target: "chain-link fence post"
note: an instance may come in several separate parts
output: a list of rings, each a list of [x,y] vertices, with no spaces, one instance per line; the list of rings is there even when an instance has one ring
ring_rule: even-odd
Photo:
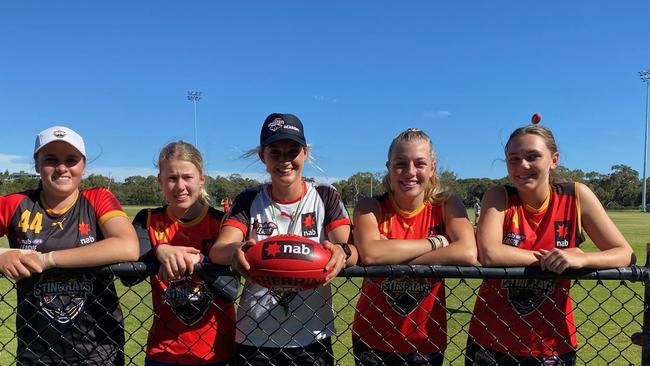
[[[644,299],[643,322],[641,338],[642,354],[642,365],[646,366],[650,366],[650,278],[644,276]],[[650,243],[646,243],[646,259],[645,268],[650,270]]]

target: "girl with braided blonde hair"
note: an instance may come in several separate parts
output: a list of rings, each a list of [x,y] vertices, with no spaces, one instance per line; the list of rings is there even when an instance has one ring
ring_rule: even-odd
[[[354,214],[354,238],[359,254],[360,262],[367,265],[396,264],[441,264],[474,265],[478,257],[472,227],[465,208],[459,198],[444,190],[436,173],[436,160],[431,140],[422,130],[411,128],[400,133],[393,140],[388,151],[387,174],[383,181],[387,192],[381,196],[363,199],[357,204]],[[356,309],[353,331],[354,352],[357,365],[442,365],[446,343],[446,317],[444,283],[439,279],[405,276],[393,276],[385,278],[365,278]]]

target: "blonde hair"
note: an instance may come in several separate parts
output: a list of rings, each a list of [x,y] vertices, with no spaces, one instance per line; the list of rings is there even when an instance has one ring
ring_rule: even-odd
[[[204,161],[200,152],[196,147],[189,143],[180,140],[168,144],[161,149],[156,167],[160,170],[164,163],[170,160],[178,160],[190,162],[195,166],[201,175],[204,175],[203,170],[203,165]],[[200,203],[206,206],[210,204],[210,197],[204,187],[201,187],[198,199]]]
[[[504,153],[507,159],[509,143],[514,139],[529,134],[539,136],[543,141],[545,145],[553,155],[558,152],[558,148],[554,136],[552,132],[549,128],[543,126],[537,125],[529,125],[518,128],[511,133],[507,142],[504,148]],[[556,178],[553,173],[552,169],[549,175],[549,179],[551,184],[556,180]]]
[[[419,142],[427,144],[430,150],[431,155],[431,159],[434,164],[433,169],[433,173],[426,185],[424,200],[426,202],[437,203],[444,202],[449,196],[449,192],[445,191],[441,184],[439,176],[437,172],[435,153],[432,142],[428,135],[418,128],[410,128],[398,134],[392,141],[388,151],[388,159],[386,165],[388,167],[389,171],[384,177],[382,182],[386,191],[392,193],[393,191],[390,185],[390,160],[394,149],[397,145]]]
[[[247,150],[242,154],[240,156],[241,159],[245,159],[258,158],[262,154],[264,149],[270,147],[268,146],[265,147],[257,146]],[[319,171],[324,172],[317,164],[316,159],[312,153],[312,144],[308,144],[302,147],[306,152],[308,154],[306,162],[308,164],[315,169]]]

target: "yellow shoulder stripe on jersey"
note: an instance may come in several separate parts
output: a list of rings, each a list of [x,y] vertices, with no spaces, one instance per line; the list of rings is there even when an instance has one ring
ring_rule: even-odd
[[[98,221],[98,224],[101,225],[108,221],[109,220],[116,217],[124,217],[128,219],[128,217],[124,211],[118,210],[113,210],[101,216]]]
[[[578,182],[574,182],[574,190],[576,206],[577,222],[577,228],[576,228],[579,235],[580,240],[583,241],[585,240],[584,233],[581,220],[581,211]]]

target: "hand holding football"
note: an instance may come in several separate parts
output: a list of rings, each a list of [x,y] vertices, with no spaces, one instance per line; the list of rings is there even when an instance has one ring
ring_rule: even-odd
[[[289,234],[271,237],[258,242],[254,245],[246,245],[243,249],[251,268],[243,273],[252,281],[268,288],[293,289],[299,291],[316,287],[324,283],[328,274],[324,269],[331,257],[332,253],[319,243],[304,237]]]

